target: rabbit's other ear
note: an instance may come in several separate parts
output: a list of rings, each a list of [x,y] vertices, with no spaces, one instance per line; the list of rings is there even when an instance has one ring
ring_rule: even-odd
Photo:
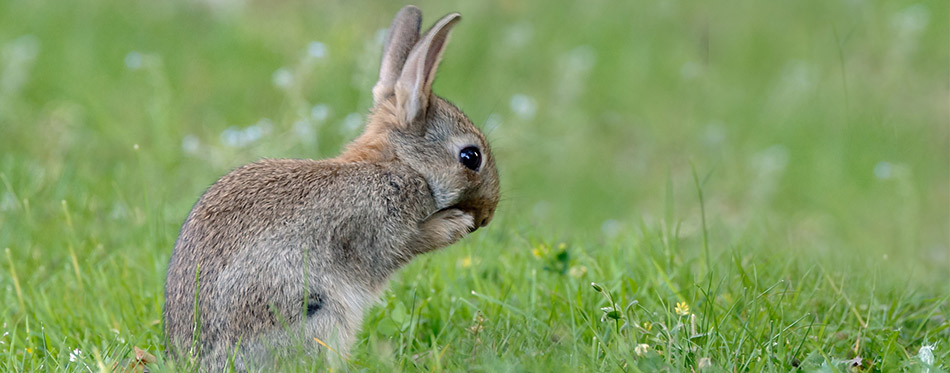
[[[424,118],[431,93],[432,86],[436,71],[451,30],[462,17],[457,13],[451,13],[438,21],[422,38],[415,46],[409,54],[395,86],[395,92],[397,105],[402,112],[402,120],[405,125],[410,126]]]
[[[407,5],[396,14],[388,30],[384,44],[378,81],[372,91],[374,100],[374,104],[378,104],[393,94],[395,84],[400,75],[408,55],[418,40],[422,17],[421,11],[413,5]]]

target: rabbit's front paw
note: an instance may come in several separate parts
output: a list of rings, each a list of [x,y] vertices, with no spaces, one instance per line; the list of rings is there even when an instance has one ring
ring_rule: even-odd
[[[439,211],[428,218],[420,224],[421,237],[420,248],[422,252],[428,251],[451,245],[475,229],[474,219],[472,215],[459,209],[452,208]]]

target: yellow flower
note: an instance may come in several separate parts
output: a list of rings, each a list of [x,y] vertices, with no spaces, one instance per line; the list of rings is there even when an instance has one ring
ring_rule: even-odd
[[[533,256],[537,258],[538,259],[542,259],[548,254],[549,250],[549,248],[544,244],[539,244],[539,245],[535,247],[532,251]]]
[[[652,330],[652,323],[648,322],[644,322],[643,321],[642,328],[648,332],[651,332]]]
[[[459,263],[462,268],[467,268],[471,267],[472,263],[472,259],[471,256],[467,256],[463,258],[462,258]]]
[[[688,304],[685,302],[678,302],[675,307],[675,309],[674,309],[677,314],[681,316],[685,316],[690,314],[690,310]]]

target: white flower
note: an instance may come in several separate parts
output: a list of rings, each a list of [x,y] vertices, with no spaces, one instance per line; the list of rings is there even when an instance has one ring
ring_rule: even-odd
[[[292,71],[286,67],[282,67],[275,71],[272,77],[272,81],[275,86],[286,89],[290,87],[293,83],[294,77]]]
[[[708,369],[712,367],[712,362],[710,358],[707,357],[703,357],[699,359],[698,364],[698,369],[702,371],[703,370]]]
[[[314,126],[308,121],[303,120],[299,120],[293,123],[293,132],[301,142],[308,144],[312,144],[315,139],[315,133]]]
[[[845,360],[841,360],[840,363],[845,364],[850,367],[858,367],[862,366],[863,358],[859,356],[857,356],[852,359]]]
[[[891,18],[891,25],[895,31],[902,35],[914,35],[925,29],[929,23],[930,17],[930,13],[926,6],[922,4],[915,4],[894,14]]]
[[[81,359],[82,355],[82,351],[78,348],[75,348],[69,355],[69,361],[71,362],[75,362],[80,359]]]
[[[330,113],[330,109],[328,105],[324,104],[316,104],[311,109],[311,118],[318,122],[323,122],[328,118]]]
[[[131,51],[125,56],[124,61],[127,68],[131,70],[137,70],[141,68],[143,64],[143,55],[136,51]]]
[[[921,360],[924,364],[932,366],[934,363],[934,358],[933,351],[936,347],[936,343],[930,345],[924,345],[920,347],[917,357]]]
[[[264,135],[269,134],[273,126],[273,122],[267,118],[263,118],[255,124],[244,129],[240,129],[236,126],[232,126],[226,129],[220,134],[221,142],[232,147],[241,147],[249,145],[261,139]]]
[[[497,114],[493,113],[488,116],[485,121],[483,125],[483,133],[491,133],[496,129],[501,126],[502,122],[501,116]]]
[[[584,276],[587,272],[588,270],[586,266],[579,265],[581,266],[572,266],[569,271],[569,275],[576,278],[580,278]]]
[[[526,22],[521,22],[508,27],[505,34],[505,43],[512,47],[519,47],[525,45],[531,41],[534,35],[534,29],[532,25]]]
[[[308,55],[314,58],[319,59],[326,57],[327,53],[327,48],[325,44],[321,42],[317,41],[313,41],[308,44],[307,51]]]
[[[353,112],[347,115],[343,120],[341,128],[348,133],[355,133],[359,128],[363,122],[362,116],[358,113]]]
[[[617,220],[609,219],[603,222],[601,226],[601,230],[603,235],[611,239],[615,238],[622,232],[623,228],[623,224]]]
[[[534,99],[524,94],[514,94],[511,98],[509,103],[511,110],[517,114],[521,119],[528,120],[532,119],[535,115],[537,107]]]
[[[190,134],[183,138],[182,143],[182,148],[184,152],[189,154],[193,154],[197,153],[200,147],[200,139],[196,135]]]
[[[641,344],[643,343],[636,345],[634,350],[637,356],[643,356],[649,351],[650,347],[648,344]]]
[[[892,166],[889,162],[883,161],[878,163],[874,167],[873,172],[876,178],[883,180],[891,178],[892,174]]]

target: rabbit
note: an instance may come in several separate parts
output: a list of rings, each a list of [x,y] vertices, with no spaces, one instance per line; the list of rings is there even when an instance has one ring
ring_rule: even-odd
[[[410,4],[396,13],[385,40],[378,81],[372,89],[373,104],[364,132],[344,148],[339,156],[326,160],[266,159],[239,167],[219,179],[200,197],[184,222],[170,258],[165,288],[164,321],[166,344],[170,355],[198,364],[201,370],[243,369],[272,361],[283,351],[302,346],[310,353],[321,354],[326,345],[346,357],[360,328],[364,312],[377,301],[392,274],[416,256],[451,245],[492,220],[499,198],[499,179],[494,159],[486,138],[457,106],[431,92],[435,74],[452,28],[461,20],[458,13],[447,14],[420,36],[421,11]]]

